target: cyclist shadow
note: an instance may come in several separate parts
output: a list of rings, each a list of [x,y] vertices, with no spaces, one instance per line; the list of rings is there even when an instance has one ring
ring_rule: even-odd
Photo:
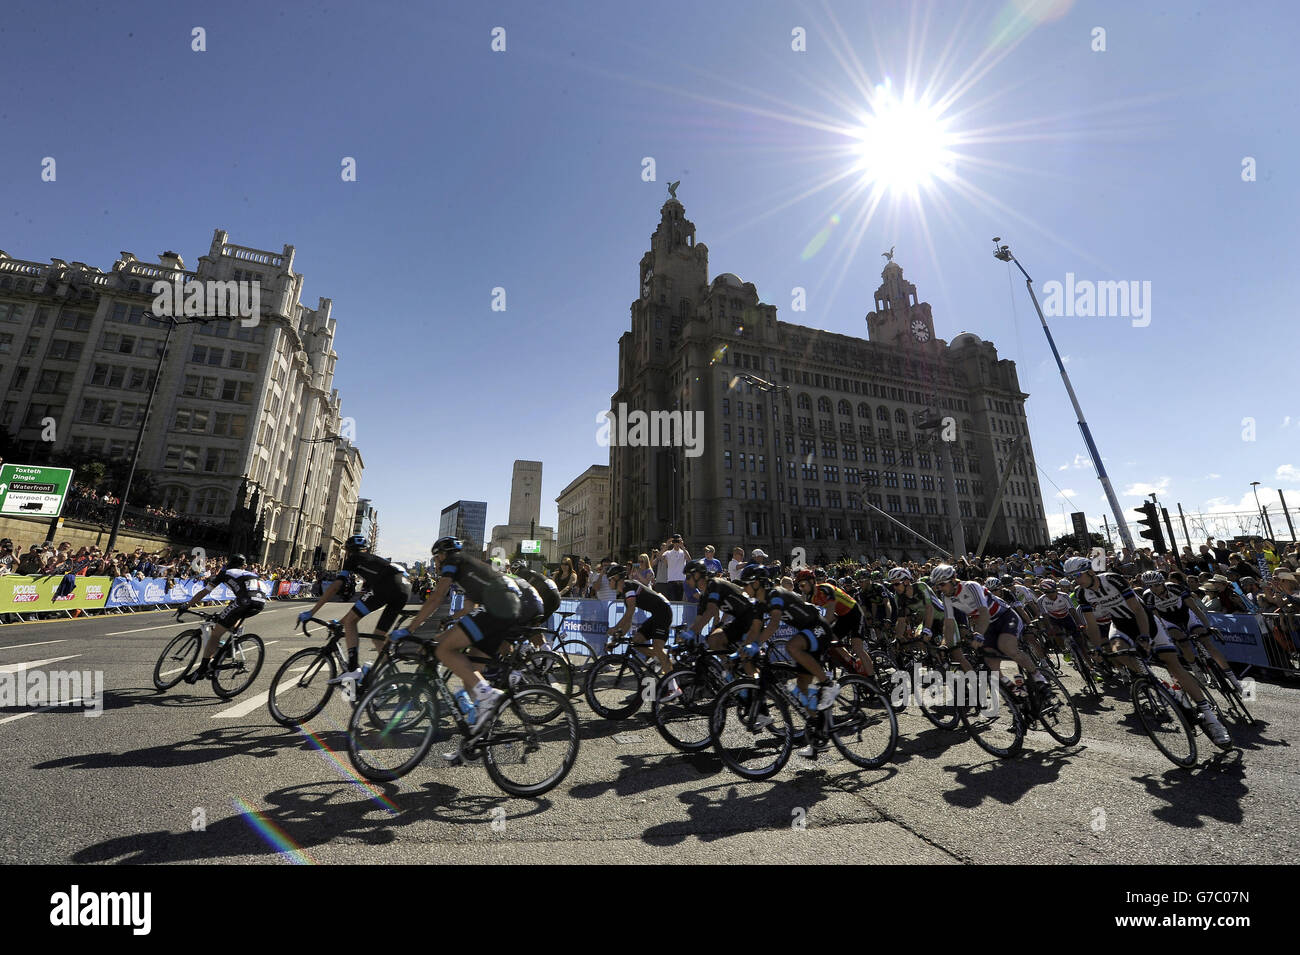
[[[135,767],[148,768],[168,768],[190,766],[212,762],[233,756],[269,758],[288,748],[305,748],[308,744],[297,735],[287,736],[280,732],[270,735],[264,727],[224,727],[200,732],[194,739],[118,753],[103,752],[66,756],[32,765],[32,769],[106,769]]]
[[[824,784],[827,774],[802,772],[794,777],[760,782],[731,781],[680,794],[677,799],[686,806],[687,819],[669,821],[647,828],[642,835],[642,841],[657,847],[677,845],[691,838],[709,842],[763,829],[787,829],[809,815],[812,807],[828,798]]]
[[[1016,803],[1035,788],[1055,783],[1072,756],[1077,755],[1078,747],[1038,750],[1027,749],[1008,759],[992,757],[981,763],[946,765],[943,770],[951,774],[959,789],[945,789],[942,796],[949,804],[963,808],[976,808],[988,798],[1009,806]]]
[[[656,789],[697,781],[703,776],[717,775],[723,768],[721,760],[710,752],[687,754],[675,752],[649,755],[623,754],[615,758],[624,766],[613,779],[576,785],[569,790],[569,795],[578,799],[592,799],[611,794],[623,797],[636,795]]]
[[[104,691],[104,710],[123,709],[138,705],[145,705],[169,708],[201,708],[207,706],[224,706],[231,705],[233,701],[222,699],[213,695],[209,684],[205,695],[201,690],[197,692],[186,687],[169,691],[159,691],[151,687],[129,687]]]
[[[341,838],[378,847],[397,841],[397,827],[434,820],[459,824],[508,823],[548,810],[550,801],[543,799],[514,814],[504,810],[509,797],[472,796],[460,798],[455,788],[436,783],[401,792],[400,806],[394,799],[399,789],[394,783],[378,788],[355,782],[351,787],[332,781],[302,784],[274,791],[265,797],[265,806],[253,806],[238,799],[232,800],[233,814],[205,825],[201,831],[153,831],[108,839],[75,852],[70,861],[81,864],[113,862],[124,864],[193,862],[232,856],[285,857],[297,862],[312,862],[311,849]]]
[[[1263,734],[1270,724],[1256,717],[1254,724],[1246,724],[1234,721],[1230,717],[1223,721],[1231,736],[1235,746],[1244,750],[1259,750],[1270,747],[1290,747],[1290,742],[1286,740],[1268,737]]]
[[[1204,828],[1206,819],[1239,825],[1243,822],[1245,813],[1239,801],[1250,792],[1245,782],[1245,771],[1240,752],[1215,753],[1212,759],[1192,771],[1172,767],[1159,776],[1151,773],[1130,777],[1145,787],[1149,795],[1168,804],[1152,810],[1152,815],[1163,822],[1183,828]]]
[[[954,743],[959,742],[961,738],[956,732],[939,729],[922,718],[914,723],[918,730],[910,733],[900,718],[899,742],[891,762],[900,765],[916,758],[931,760],[944,756]]]

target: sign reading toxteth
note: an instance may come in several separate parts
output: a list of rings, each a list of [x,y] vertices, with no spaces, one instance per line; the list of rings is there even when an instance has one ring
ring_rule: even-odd
[[[57,517],[61,510],[73,473],[71,469],[13,464],[4,464],[0,469],[0,514],[18,516]]]

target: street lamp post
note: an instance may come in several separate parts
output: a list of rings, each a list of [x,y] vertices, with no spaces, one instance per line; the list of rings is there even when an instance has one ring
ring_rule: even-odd
[[[743,380],[761,392],[774,395],[778,392],[784,392],[788,396],[791,390],[789,386],[771,382],[751,374],[742,374],[737,376],[737,380]],[[771,522],[769,532],[773,541],[780,541],[780,549],[783,560],[788,552],[785,547],[786,541],[784,533],[778,539],[776,527],[777,518],[784,504],[779,495],[770,500],[769,518]],[[774,470],[773,474],[776,479],[771,482],[774,488],[779,485],[780,474]],[[772,460],[775,466],[777,448],[773,443]],[[772,397],[774,411],[776,398]],[[763,427],[767,428],[769,424],[765,422]]]
[[[311,472],[314,465],[314,446],[309,457],[309,461],[299,506],[297,510],[297,517],[287,563],[291,567],[295,565],[297,544],[302,525],[305,519],[304,511],[306,498],[310,482]],[[340,435],[329,435],[322,438],[305,438],[299,439],[300,443],[306,443],[314,445],[338,440]]]
[[[200,318],[183,322],[172,316],[163,316],[167,321],[167,330],[159,353],[154,379],[148,395],[144,412],[137,433],[131,464],[105,550],[106,554],[112,553],[125,512],[131,487],[137,467],[145,428],[149,418],[156,395],[172,333],[176,326],[182,324],[207,324],[208,319]],[[147,313],[142,317],[146,320],[157,320],[158,316]]]
[[[1135,549],[1128,525],[1092,436],[1089,428],[1034,291],[1031,278],[1006,245],[997,246],[1001,241],[1001,237],[994,237],[995,257],[1005,262],[1013,262],[1025,277],[1028,290],[1074,410],[1078,424],[1098,477],[1117,522],[1117,527],[1123,543],[1131,552]]]

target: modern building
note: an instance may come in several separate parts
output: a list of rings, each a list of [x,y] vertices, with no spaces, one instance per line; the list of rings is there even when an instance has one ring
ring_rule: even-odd
[[[452,536],[461,539],[465,550],[477,554],[482,553],[487,543],[485,538],[487,502],[459,500],[444,508],[440,511],[439,537]]]
[[[378,522],[378,510],[372,506],[371,499],[364,498],[358,500],[355,508],[352,535],[360,535],[366,538],[373,553],[377,543],[379,527]]]
[[[682,422],[700,423],[692,447],[683,430],[635,435],[627,428],[611,427],[610,464],[613,551],[619,559],[657,545],[675,532],[725,553],[736,543],[788,557],[800,546],[809,561],[866,555],[918,556],[934,550],[866,504],[946,548],[954,547],[954,525],[959,524],[968,550],[974,551],[1006,467],[1013,471],[992,528],[989,548],[1043,544],[1049,539],[1014,361],[999,359],[993,344],[967,332],[948,343],[937,337],[930,309],[889,253],[864,339],[779,321],[776,306],[760,301],[755,285],[727,272],[708,280],[708,252],[675,196],[667,201],[640,266],[640,296],[631,304],[631,329],[620,336],[618,388],[610,410],[625,419],[637,412],[678,413]],[[1015,462],[1008,461],[1016,437],[1024,438]]]
[[[525,540],[537,540],[541,542],[542,559],[548,562],[555,561],[555,537],[553,528],[540,525],[540,500],[543,462],[516,460],[513,467],[508,525],[494,525],[489,546],[489,556],[512,558]]]
[[[341,400],[333,386],[335,321],[328,298],[312,309],[300,302],[304,276],[294,271],[294,246],[277,252],[233,245],[224,230],[215,230],[208,252],[191,272],[177,253],[165,251],[153,265],[123,251],[109,273],[77,261],[33,262],[0,255],[0,426],[14,435],[19,454],[35,452],[54,433],[54,450],[76,450],[114,459],[130,457],[156,374],[160,376],[149,423],[143,431],[138,467],[153,473],[166,506],[186,516],[222,523],[255,496],[266,540],[258,560],[275,563],[301,562],[323,544],[336,446],[341,440]],[[169,284],[189,300],[192,292],[207,289],[209,305],[214,288],[257,290],[258,305],[247,321],[204,305],[198,309],[202,321],[182,317],[180,325],[157,315],[156,281]],[[249,489],[246,500],[236,500],[242,487]]]
[[[593,465],[567,486],[556,499],[559,513],[557,541],[559,554],[576,554],[597,560],[609,554],[609,467],[605,465]]]

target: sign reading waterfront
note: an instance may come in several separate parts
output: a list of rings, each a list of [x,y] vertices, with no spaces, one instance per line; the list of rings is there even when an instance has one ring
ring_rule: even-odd
[[[13,464],[4,464],[0,469],[0,514],[19,516],[46,517],[57,517],[61,510],[73,473],[71,469]]]
[[[521,542],[520,552],[527,554],[541,554],[541,544],[540,540],[525,540]]]

